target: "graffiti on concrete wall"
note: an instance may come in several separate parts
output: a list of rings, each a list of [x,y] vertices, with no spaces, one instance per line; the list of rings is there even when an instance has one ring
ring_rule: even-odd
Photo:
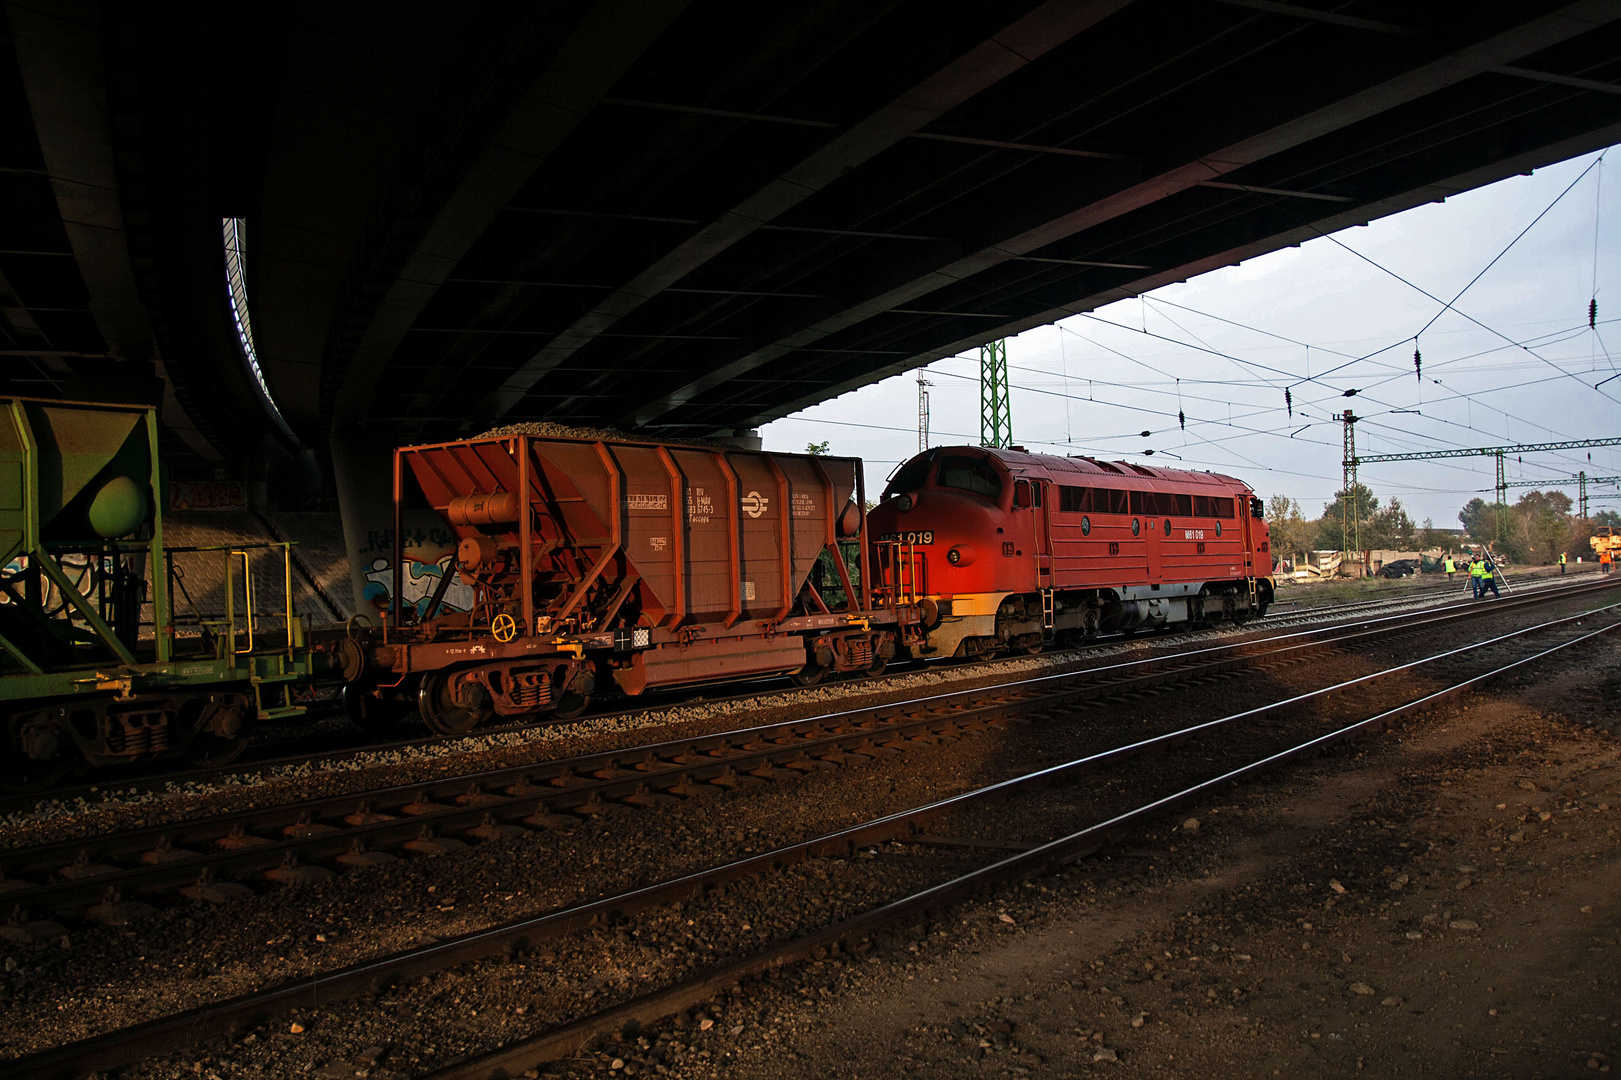
[[[414,610],[419,617],[425,614],[441,581],[450,577],[438,614],[469,611],[476,602],[475,590],[461,578],[455,564],[459,537],[434,513],[408,512],[402,528],[404,567],[402,582],[402,606]],[[393,563],[394,533],[391,527],[366,531],[364,543],[352,556],[364,579],[361,610],[381,616],[390,609],[393,584]]]
[[[442,579],[448,574],[451,578],[441,602],[441,611],[461,612],[469,610],[475,602],[474,590],[462,580],[456,570],[454,553],[445,554],[435,562],[421,562],[408,550],[402,581],[402,604],[415,609],[419,617],[425,614]],[[366,576],[365,601],[379,613],[388,610],[393,583],[393,569],[388,558],[380,556],[372,560]]]
[[[180,511],[222,509],[245,509],[247,505],[246,490],[240,482],[232,481],[173,481],[169,484],[168,507],[169,511]]]

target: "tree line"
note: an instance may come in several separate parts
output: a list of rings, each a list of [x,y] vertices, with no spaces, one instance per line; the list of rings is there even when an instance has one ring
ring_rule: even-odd
[[[1281,494],[1270,497],[1267,513],[1273,551],[1280,555],[1311,550],[1417,550],[1458,547],[1458,537],[1435,528],[1430,518],[1416,526],[1397,497],[1382,501],[1367,485],[1359,483],[1338,492],[1319,517],[1308,520],[1297,500]],[[1491,545],[1495,551],[1519,563],[1544,564],[1555,562],[1562,551],[1574,558],[1592,556],[1588,540],[1602,526],[1621,527],[1621,513],[1603,510],[1584,521],[1574,514],[1573,498],[1563,492],[1531,490],[1504,509],[1500,531],[1498,506],[1477,496],[1460,509],[1458,519],[1470,543]]]

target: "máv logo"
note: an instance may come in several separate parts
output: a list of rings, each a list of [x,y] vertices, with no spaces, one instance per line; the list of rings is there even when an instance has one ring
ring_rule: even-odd
[[[760,495],[757,491],[751,491],[740,500],[742,509],[752,518],[759,518],[766,512],[769,499]]]

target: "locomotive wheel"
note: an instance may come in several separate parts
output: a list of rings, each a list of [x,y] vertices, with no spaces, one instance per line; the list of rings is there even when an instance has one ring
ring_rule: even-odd
[[[69,772],[71,766],[51,761],[40,761],[15,752],[0,753],[0,792],[19,794],[29,794],[45,790],[55,785]]]
[[[870,666],[865,670],[865,674],[869,677],[876,677],[883,674],[887,666],[887,660],[881,656],[875,656]]]
[[[489,718],[491,711],[487,706],[458,706],[451,697],[449,679],[444,675],[430,674],[423,677],[418,696],[418,704],[423,719],[430,729],[439,734],[450,736],[465,734]]]

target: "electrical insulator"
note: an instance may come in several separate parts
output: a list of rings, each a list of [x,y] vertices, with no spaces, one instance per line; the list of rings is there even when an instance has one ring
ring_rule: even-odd
[[[1286,409],[1291,420],[1292,418],[1292,397],[1290,389],[1286,388],[1285,393]]]
[[[1419,350],[1415,345],[1415,350],[1413,356],[1415,367],[1415,376],[1421,383],[1422,377],[1422,358]]]
[[[1179,410],[1178,416],[1180,428],[1185,431],[1185,415],[1183,411]]]
[[[1590,300],[1589,309],[1589,324],[1590,328],[1596,328],[1597,303],[1596,297]]]

